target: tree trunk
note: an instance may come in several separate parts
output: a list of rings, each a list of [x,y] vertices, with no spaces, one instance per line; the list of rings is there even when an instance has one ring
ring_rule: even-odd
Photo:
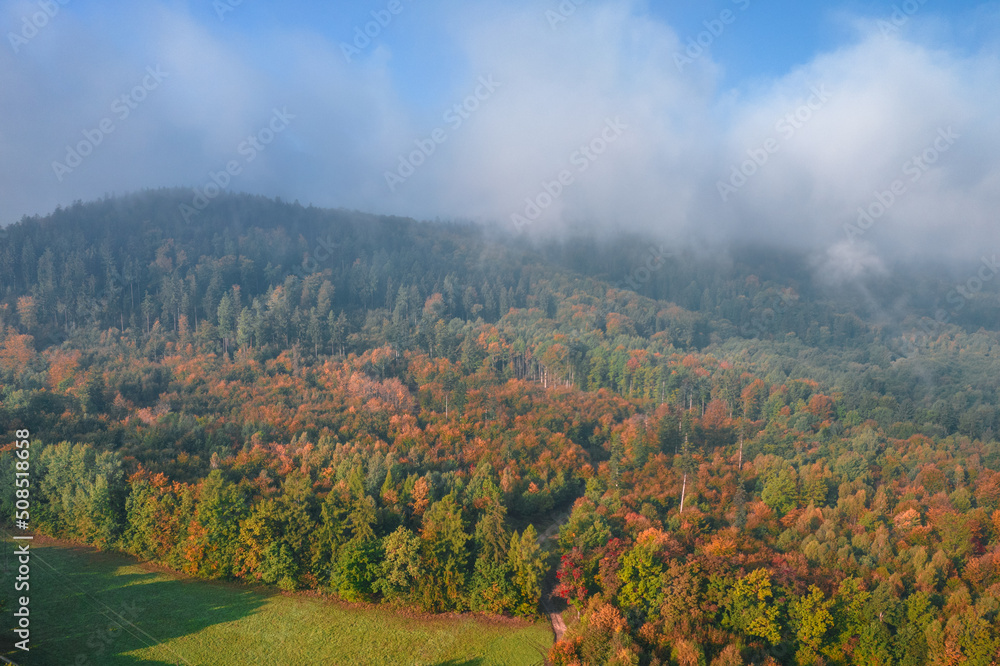
[[[738,471],[741,471],[742,467],[743,450],[744,442],[744,436],[741,428],[739,456]]]
[[[685,471],[683,478],[682,487],[682,491],[680,505],[680,509],[679,513],[682,515],[685,501],[686,487],[686,482],[687,474]]]

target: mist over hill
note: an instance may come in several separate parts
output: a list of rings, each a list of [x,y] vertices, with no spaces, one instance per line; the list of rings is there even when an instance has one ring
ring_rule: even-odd
[[[1000,0],[775,0],[414,0],[245,2],[0,0],[0,533],[31,561],[0,568],[0,614],[20,640],[0,645],[0,660],[12,663],[134,663],[138,659],[229,664],[379,662],[479,664],[578,666],[986,666],[1000,662],[1000,119]],[[107,570],[97,558],[57,555],[79,547],[118,552],[139,566]],[[105,630],[102,625],[112,599],[134,603]],[[141,585],[127,584],[141,567],[159,569]],[[379,631],[393,615],[406,630]]]
[[[190,214],[191,191],[176,189],[110,197],[23,219],[0,237],[0,437],[31,432],[33,527],[40,533],[119,551],[189,574],[423,610],[551,619],[557,640],[547,655],[554,664],[662,661],[681,651],[712,663],[872,663],[930,663],[949,651],[971,656],[1000,649],[994,611],[1000,581],[990,563],[1000,548],[1000,358],[999,303],[988,267],[901,262],[834,279],[814,254],[771,246],[682,244],[643,234],[531,237],[469,222],[425,221],[311,207],[250,195],[224,194]],[[14,515],[14,492],[0,493],[0,514]],[[14,465],[3,464],[0,485],[14,490]]]
[[[838,374],[845,358],[860,359],[898,375],[915,399],[927,385],[927,350],[948,340],[977,334],[993,337],[1000,321],[1000,303],[986,263],[966,272],[958,264],[899,263],[858,277],[831,279],[826,267],[808,253],[758,246],[673,245],[661,238],[632,234],[614,238],[578,235],[556,240],[506,233],[471,222],[433,222],[311,207],[253,196],[225,194],[188,221],[181,212],[191,192],[177,188],[76,204],[47,216],[27,218],[9,228],[0,243],[3,324],[19,326],[41,346],[62,343],[83,331],[113,328],[137,339],[148,336],[156,320],[164,331],[188,330],[210,336],[245,319],[266,322],[240,328],[259,345],[331,347],[335,317],[339,351],[361,351],[385,334],[402,348],[419,347],[411,328],[436,293],[435,316],[466,326],[515,324],[518,312],[536,312],[551,329],[580,339],[593,332],[573,320],[572,309],[585,303],[596,315],[588,324],[610,337],[608,318],[622,313],[629,323],[618,331],[643,340],[663,339],[674,350],[742,349],[745,354],[762,346],[789,345],[821,351],[825,359],[813,365]],[[231,322],[220,323],[219,306],[228,294]],[[528,343],[538,336],[517,331]],[[585,371],[576,383],[586,389]]]

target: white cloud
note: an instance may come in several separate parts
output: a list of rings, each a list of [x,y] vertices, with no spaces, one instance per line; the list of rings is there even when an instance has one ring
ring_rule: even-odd
[[[963,256],[999,242],[995,213],[1000,195],[1000,120],[997,116],[1000,69],[994,50],[969,53],[881,34],[866,23],[853,42],[816,58],[782,77],[731,90],[719,90],[717,65],[706,55],[680,73],[673,56],[682,47],[676,33],[629,0],[586,3],[553,30],[537,3],[455,4],[413,12],[408,20],[435,18],[456,59],[450,71],[425,76],[447,76],[446,93],[421,103],[440,110],[430,114],[402,100],[399,56],[383,43],[347,64],[336,41],[314,31],[275,26],[250,35],[200,23],[183,10],[156,4],[131,7],[121,26],[128,38],[107,39],[94,27],[111,16],[98,14],[88,24],[68,10],[20,54],[0,55],[0,86],[19,93],[0,98],[0,218],[7,221],[69,202],[145,187],[200,184],[233,157],[239,142],[262,126],[274,107],[287,107],[297,118],[263,157],[232,184],[234,188],[311,202],[422,217],[473,217],[512,229],[511,217],[565,168],[575,179],[532,227],[542,233],[574,226],[626,227],[719,238],[790,244],[828,253],[833,263],[871,269],[879,255],[929,253]],[[146,66],[160,64],[171,76],[63,184],[56,181],[51,165],[80,134],[109,113],[109,102],[135,85]],[[906,189],[860,239],[865,250],[847,248],[844,226],[897,179],[909,179],[903,164],[932,145],[939,130],[950,128],[961,136],[918,180],[906,180]],[[383,174],[440,126],[448,139],[393,193]],[[583,173],[569,162],[575,151],[599,135],[608,119],[620,118],[629,128]],[[779,149],[724,203],[716,184],[771,138]],[[475,91],[479,76],[491,76],[502,85],[456,129],[440,115]],[[776,123],[808,101],[816,85],[831,94],[793,133],[780,130]],[[18,18],[24,2],[4,5],[8,25]],[[900,33],[941,35],[940,18],[925,17],[932,30]]]

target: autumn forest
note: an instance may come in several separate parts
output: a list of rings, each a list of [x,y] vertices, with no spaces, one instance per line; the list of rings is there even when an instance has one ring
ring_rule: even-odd
[[[1000,658],[1000,303],[990,286],[954,305],[948,268],[897,269],[872,284],[833,282],[803,256],[764,247],[711,251],[638,236],[537,240],[454,221],[419,222],[239,195],[223,196],[189,223],[177,213],[184,191],[164,190],[76,205],[11,225],[0,238],[0,516],[14,516],[14,431],[32,431],[34,530],[50,536],[121,552],[198,577],[247,582],[435,613],[462,612],[532,618],[559,611],[568,628],[548,654],[549,663],[735,666],[747,664],[985,665]]]

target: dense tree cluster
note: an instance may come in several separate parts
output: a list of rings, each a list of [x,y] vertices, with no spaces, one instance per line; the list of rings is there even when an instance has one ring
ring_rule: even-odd
[[[615,286],[645,251],[640,241],[542,243],[490,237],[482,228],[331,212],[248,197],[220,198],[197,227],[175,219],[177,193],[161,192],[73,207],[16,224],[0,242],[0,424],[5,439],[22,426],[33,431],[35,527],[44,532],[128,553],[200,576],[251,581],[441,611],[462,610],[525,616],[536,614],[547,586],[570,604],[568,633],[549,656],[556,664],[989,664],[1000,657],[1000,465],[996,298],[982,293],[952,323],[915,327],[915,316],[892,326],[871,313],[873,290],[865,300],[825,292],[794,256],[747,255],[726,261],[675,255],[635,291]],[[10,445],[0,472],[4,488],[13,487]],[[2,492],[0,512],[10,517],[13,492]]]

